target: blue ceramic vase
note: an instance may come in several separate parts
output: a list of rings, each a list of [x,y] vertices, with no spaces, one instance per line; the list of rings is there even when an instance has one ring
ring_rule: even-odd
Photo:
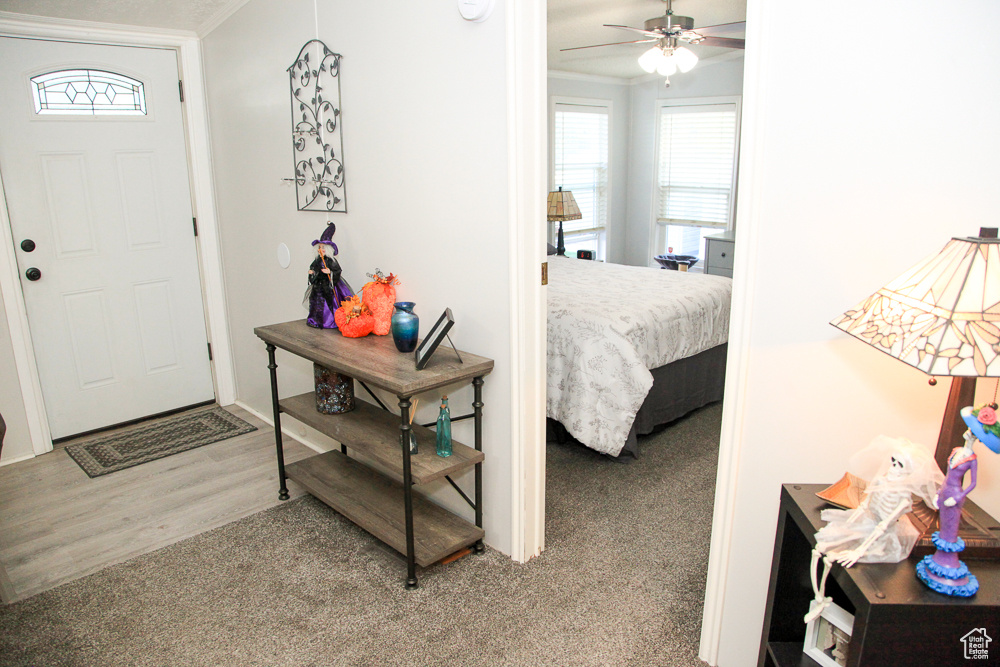
[[[417,345],[419,326],[419,318],[413,311],[415,302],[398,302],[394,304],[395,310],[391,318],[391,331],[394,343],[399,351],[405,353],[413,351]]]

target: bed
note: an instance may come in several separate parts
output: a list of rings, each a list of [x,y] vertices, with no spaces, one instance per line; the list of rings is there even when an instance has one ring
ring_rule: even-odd
[[[567,434],[590,448],[613,457],[638,456],[637,438],[697,408],[722,398],[731,301],[731,279],[722,276],[620,265],[550,255],[549,270],[547,341],[547,411],[550,439],[562,439]]]

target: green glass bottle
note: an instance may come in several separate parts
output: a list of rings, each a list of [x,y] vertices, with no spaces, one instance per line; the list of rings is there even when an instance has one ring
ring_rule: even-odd
[[[443,396],[436,428],[436,452],[438,456],[445,457],[451,456],[453,451],[452,447],[451,426],[450,413],[447,396]]]

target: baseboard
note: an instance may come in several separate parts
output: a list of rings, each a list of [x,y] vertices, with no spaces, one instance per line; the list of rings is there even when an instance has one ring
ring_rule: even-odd
[[[29,460],[35,457],[37,455],[33,454],[28,454],[3,460],[0,464],[0,467],[13,464],[22,461]]]
[[[287,436],[308,447],[318,453],[327,453],[330,449],[322,447],[306,438],[295,433],[289,429],[283,426],[281,429],[283,436]],[[246,404],[242,401],[236,400],[234,404],[250,413],[273,428],[274,424],[273,418],[269,417]]]

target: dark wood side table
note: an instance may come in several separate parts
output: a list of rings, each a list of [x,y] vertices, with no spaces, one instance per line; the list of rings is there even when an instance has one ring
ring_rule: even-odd
[[[979,593],[969,600],[937,594],[926,587],[914,576],[915,559],[911,558],[896,564],[857,564],[848,569],[835,564],[827,582],[826,593],[839,606],[855,616],[846,667],[871,667],[910,666],[943,667],[981,663],[990,664],[1000,659],[1000,561],[964,559],[981,583]],[[819,664],[802,652],[806,626],[803,620],[813,596],[809,570],[815,532],[822,526],[820,511],[831,506],[814,495],[826,485],[783,485],[762,636],[757,667],[812,667]],[[966,660],[962,637],[980,628],[993,639],[988,660]],[[983,522],[993,526],[998,524],[978,507],[973,507]]]
[[[279,482],[279,499],[289,498],[285,478],[295,480],[311,494],[407,557],[407,589],[417,587],[416,566],[426,567],[470,545],[483,552],[482,445],[482,388],[485,376],[493,370],[493,360],[461,351],[461,360],[449,349],[438,349],[423,370],[416,371],[413,354],[398,353],[390,336],[347,338],[335,330],[315,329],[301,320],[253,329],[268,351]],[[279,399],[275,354],[276,347],[353,378],[379,405],[381,409],[358,399],[354,411],[341,414],[318,413],[314,392]],[[468,381],[474,385],[473,412],[451,420],[474,419],[474,448],[453,440],[453,454],[447,458],[435,455],[435,432],[410,422],[411,397],[419,393]],[[341,451],[331,451],[284,466],[280,414],[287,414],[341,443]],[[414,492],[412,487],[445,478],[475,511],[474,525]],[[450,476],[475,468],[475,500],[469,499]],[[395,416],[369,389],[369,384],[397,395],[400,414]],[[348,449],[356,449],[375,463],[371,466],[347,455]],[[411,431],[416,435],[419,452],[411,455],[408,445]]]

